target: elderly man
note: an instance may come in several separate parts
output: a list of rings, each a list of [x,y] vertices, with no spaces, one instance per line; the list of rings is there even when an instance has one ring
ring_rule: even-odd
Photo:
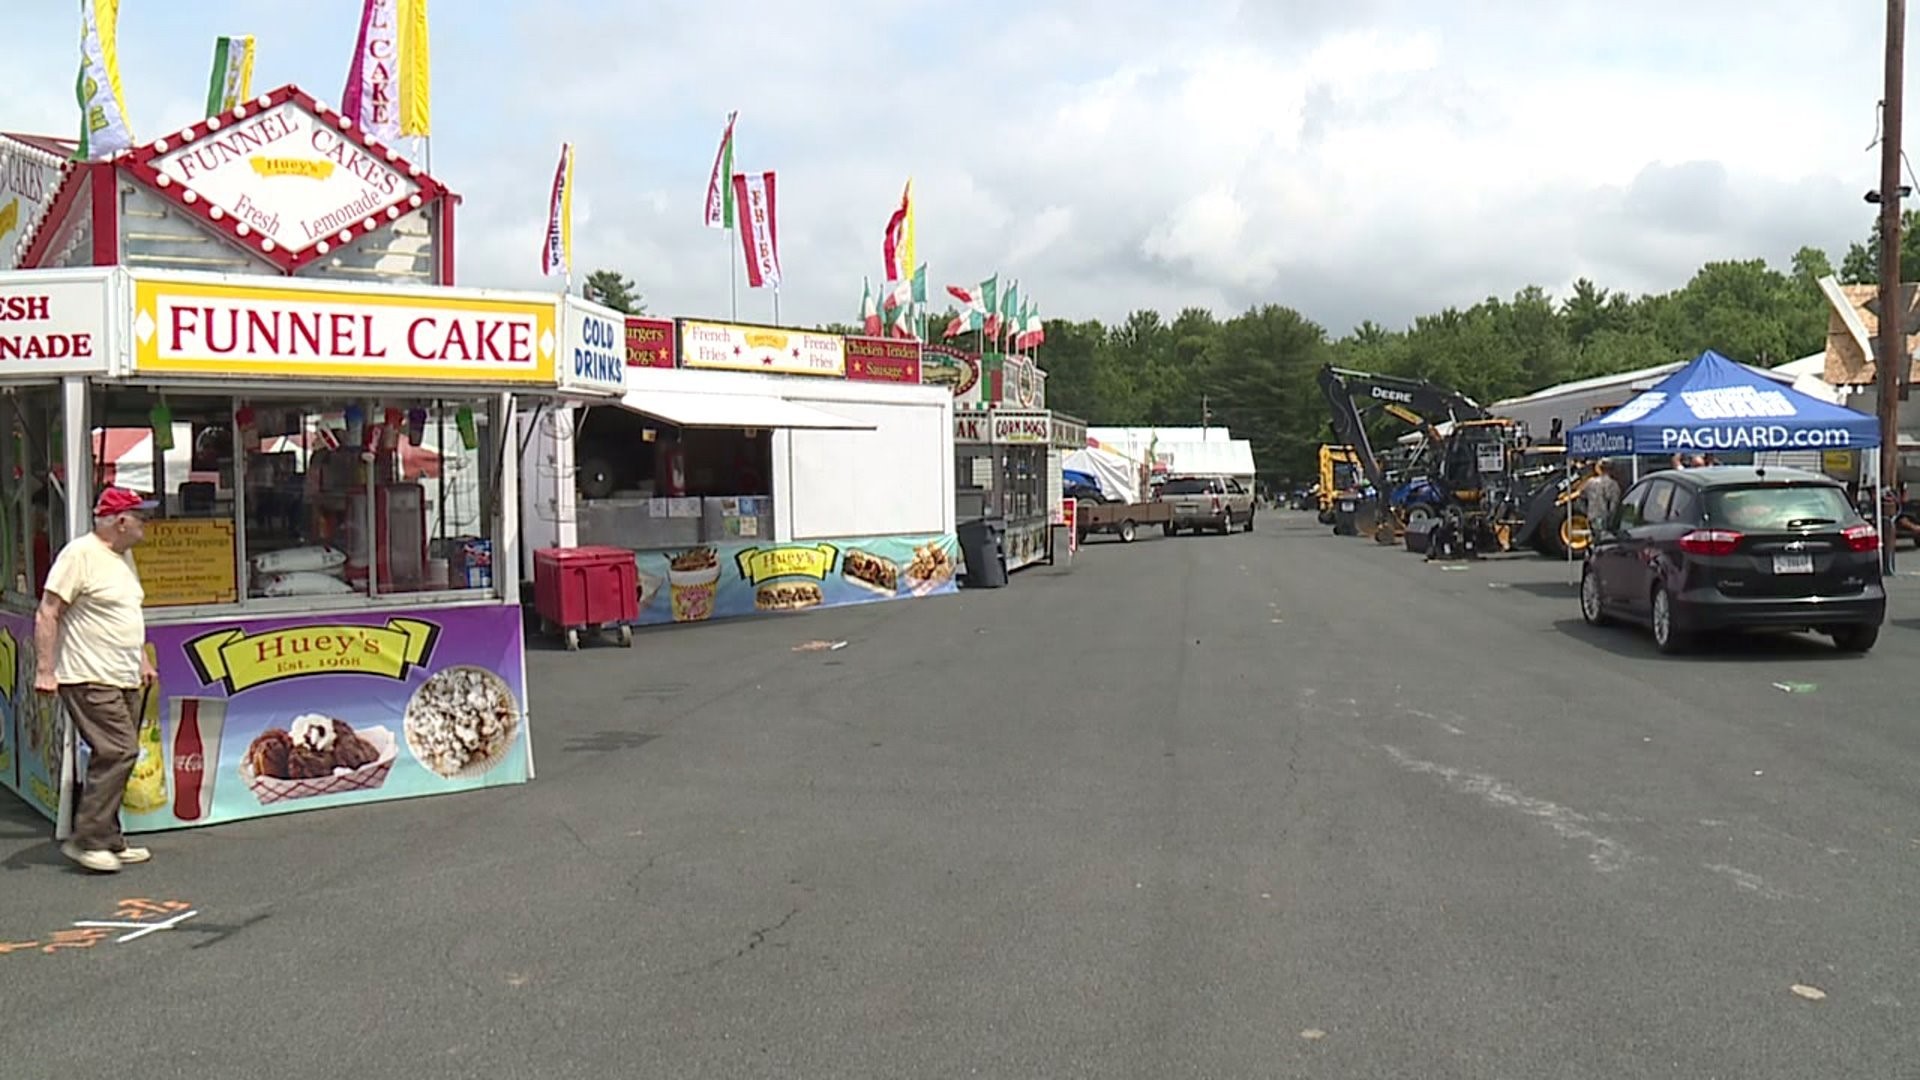
[[[1596,475],[1587,481],[1580,492],[1590,534],[1595,536],[1612,528],[1616,522],[1622,498],[1622,489],[1614,474],[1614,467],[1611,461],[1603,460],[1598,463]]]
[[[156,505],[127,490],[110,487],[101,493],[94,509],[94,529],[65,545],[49,572],[35,624],[36,666],[34,690],[59,695],[90,753],[83,791],[74,814],[72,836],[62,847],[63,854],[86,869],[107,874],[150,859],[148,850],[127,845],[118,815],[128,781],[138,756],[137,736],[139,693],[157,675],[145,656],[144,593],[129,551],[144,538],[145,518]]]

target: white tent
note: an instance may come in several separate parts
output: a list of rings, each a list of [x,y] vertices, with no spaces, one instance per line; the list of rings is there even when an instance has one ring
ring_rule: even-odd
[[[1191,443],[1178,443],[1170,447],[1172,455],[1171,472],[1178,474],[1214,476],[1228,476],[1251,482],[1256,472],[1250,441],[1237,439]]]
[[[1085,473],[1095,478],[1103,494],[1116,501],[1134,503],[1142,500],[1141,481],[1141,469],[1139,463],[1114,450],[1104,447],[1091,447],[1068,452],[1062,459],[1062,469]]]

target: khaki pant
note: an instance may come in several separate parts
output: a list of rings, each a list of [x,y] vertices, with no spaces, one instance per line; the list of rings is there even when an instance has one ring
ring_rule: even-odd
[[[60,693],[68,715],[91,751],[84,784],[73,818],[72,840],[81,849],[118,851],[128,847],[121,830],[120,811],[127,783],[138,758],[136,711],[141,691],[88,683],[61,686]]]

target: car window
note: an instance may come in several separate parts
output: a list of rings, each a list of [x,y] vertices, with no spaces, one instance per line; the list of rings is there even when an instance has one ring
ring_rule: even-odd
[[[1236,495],[1245,493],[1245,489],[1235,480],[1229,479],[1227,483],[1228,492]]]
[[[1697,520],[1698,510],[1698,498],[1696,492],[1691,489],[1677,485],[1672,485],[1673,491],[1666,516],[1667,521],[1673,523],[1691,524]]]
[[[1669,502],[1676,485],[1666,481],[1657,481],[1650,485],[1647,496],[1642,505],[1640,513],[1641,522],[1649,525],[1658,524],[1668,521]]]
[[[1841,489],[1825,485],[1767,486],[1716,488],[1706,494],[1706,509],[1710,521],[1740,531],[1774,531],[1818,525],[1852,523],[1857,517]]]
[[[1649,489],[1653,486],[1651,481],[1634,486],[1622,500],[1619,520],[1621,529],[1628,528],[1642,524],[1641,508],[1646,499]]]
[[[1203,479],[1174,479],[1166,482],[1162,488],[1162,493],[1175,495],[1188,494],[1205,494],[1210,492],[1209,482]]]

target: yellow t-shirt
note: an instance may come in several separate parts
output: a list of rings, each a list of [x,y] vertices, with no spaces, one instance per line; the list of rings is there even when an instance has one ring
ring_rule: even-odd
[[[93,683],[125,689],[139,689],[145,632],[143,610],[144,592],[130,554],[118,553],[91,531],[69,543],[54,561],[44,588],[69,604],[63,616],[55,667],[57,681],[62,685]]]

